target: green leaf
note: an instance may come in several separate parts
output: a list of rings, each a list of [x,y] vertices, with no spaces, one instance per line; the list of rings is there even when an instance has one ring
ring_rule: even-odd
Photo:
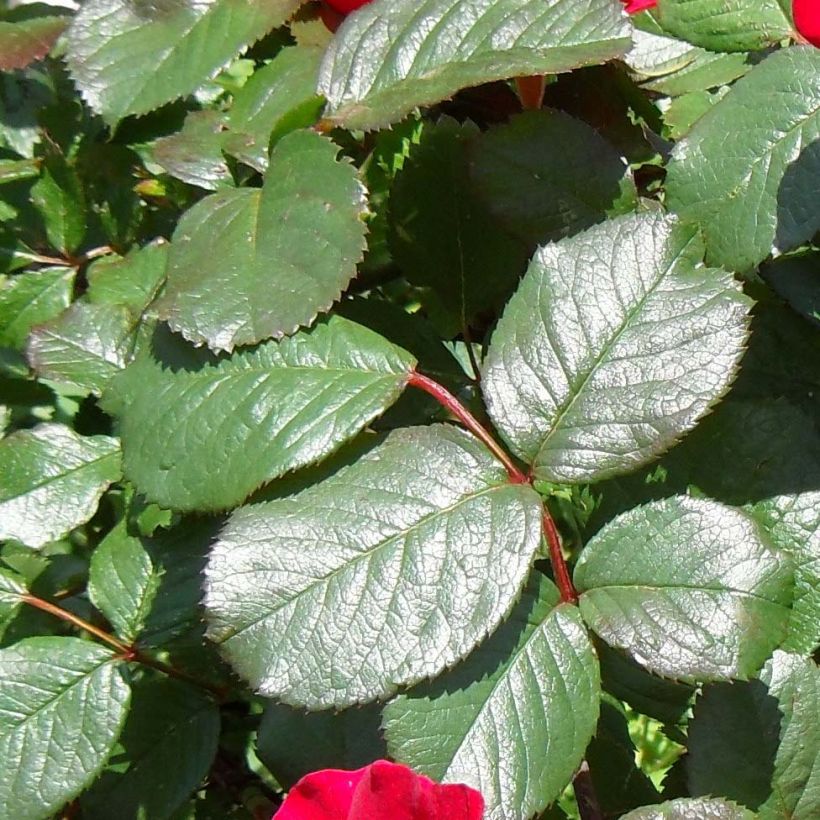
[[[25,586],[24,579],[16,573],[0,567],[0,637],[1,639],[8,624],[14,619],[20,609],[22,597],[27,591]]]
[[[262,173],[267,169],[269,158],[269,144],[290,131],[313,124],[325,103],[316,92],[318,73],[322,50],[313,47],[283,48],[269,64],[258,69],[235,97],[228,118],[229,131],[224,142],[225,151]]]
[[[748,682],[722,683],[705,687],[695,704],[693,718],[688,725],[686,765],[689,792],[695,796],[721,795],[757,811],[772,792],[772,783],[781,719],[777,701],[758,679]]]
[[[773,790],[771,796],[760,809],[759,816],[764,820],[810,820],[820,815],[820,727],[816,718],[820,710],[820,672],[816,663],[778,650],[767,665],[761,677],[768,686],[770,692],[778,701],[782,716],[779,745],[774,766]]]
[[[0,145],[5,145],[22,157],[33,158],[34,148],[40,141],[41,135],[38,126],[38,114],[43,108],[54,101],[54,91],[52,79],[43,71],[34,66],[24,70],[10,73],[0,73]]]
[[[125,368],[131,357],[135,342],[136,321],[124,306],[98,305],[79,300],[56,318],[36,328],[31,335],[27,350],[28,361],[39,377],[100,395],[112,377]]]
[[[786,10],[788,4],[780,0],[658,0],[657,13],[659,22],[664,29],[675,36],[712,51],[744,51],[766,48],[792,36],[794,27]]]
[[[105,436],[82,437],[66,426],[51,423],[13,433],[0,441],[0,473],[4,478],[0,494],[0,537],[17,539],[28,546],[36,548],[63,536],[92,517],[106,488],[120,477],[120,460],[119,441]]]
[[[700,119],[688,136],[675,146],[667,173],[668,206],[683,218],[700,223],[706,240],[708,263],[739,271],[750,270],[767,257],[773,250],[783,252],[798,246],[820,229],[820,211],[816,206],[816,181],[820,172],[820,51],[810,46],[789,48],[770,55],[734,86],[731,92]],[[766,117],[760,117],[761,106],[765,106]]]
[[[134,687],[131,708],[118,745],[101,776],[81,798],[83,818],[108,820],[114,810],[120,817],[137,818],[168,818],[199,785],[208,772],[216,753],[220,727],[219,709],[210,698],[188,685],[169,679],[145,679]]]
[[[183,216],[174,234],[169,258],[167,288],[157,308],[170,326],[195,343],[206,342],[214,350],[223,350],[293,333],[298,327],[310,325],[318,313],[328,310],[355,274],[364,249],[366,194],[351,163],[337,160],[338,146],[312,131],[298,131],[283,138],[274,149],[262,189],[236,189],[208,196]]]
[[[110,649],[74,638],[38,637],[25,640],[0,651],[0,756],[5,763],[0,769],[0,792],[3,796],[3,816],[17,820],[36,820],[51,815],[85,788],[101,770],[117,739],[127,712],[130,692],[120,665]]]
[[[130,643],[134,641],[144,626],[161,582],[160,576],[139,539],[129,536],[126,521],[120,521],[94,550],[91,559],[88,582],[88,590],[91,601],[112,625],[118,637]]]
[[[472,124],[461,125],[446,117],[436,125],[424,127],[419,145],[413,147],[390,192],[390,245],[393,256],[405,276],[414,284],[432,288],[455,319],[455,328],[467,327],[480,313],[501,306],[514,287],[526,263],[526,246],[503,230],[475,194],[469,178],[468,154],[480,131]]]
[[[585,65],[601,63],[625,53],[630,44],[629,25],[617,5],[607,0],[482,0],[427,0],[417,3],[378,0],[349,17],[328,48],[320,75],[319,89],[329,101],[328,118],[347,128],[372,128],[399,121],[414,108],[446,100],[463,88],[521,75],[554,74]]]
[[[716,798],[709,799],[697,798],[682,798],[655,806],[649,806],[634,810],[622,816],[621,820],[754,820],[755,815],[747,809],[725,800]]]
[[[124,257],[111,259],[103,258],[93,265],[85,272],[88,283],[87,298],[91,303],[98,304],[120,305],[127,308],[132,314],[139,315],[143,313],[155,297],[163,282],[167,263],[169,245],[161,239],[134,251]]]
[[[531,464],[535,478],[555,482],[593,481],[635,469],[667,449],[717,401],[730,385],[746,339],[746,316],[750,303],[728,273],[702,267],[703,244],[693,229],[661,215],[643,214],[612,219],[583,233],[540,249],[496,328],[485,363],[482,386],[491,418],[516,454]]]
[[[746,53],[732,54],[716,54],[699,50],[696,58],[686,66],[672,74],[643,84],[643,88],[674,97],[715,88],[731,83],[748,72],[752,68]]]
[[[222,144],[224,137],[224,116],[219,112],[211,110],[189,112],[180,131],[156,141],[152,153],[154,161],[176,178],[207,190],[215,190],[232,183],[232,177],[222,153]]]
[[[820,327],[820,249],[777,259],[761,267],[760,275],[772,288],[781,297],[797,312]]]
[[[509,484],[504,468],[471,436],[449,425],[396,430],[379,447],[325,481],[298,494],[236,511],[215,545],[208,563],[205,602],[210,634],[234,668],[262,694],[313,709],[344,706],[380,698],[442,670],[468,654],[509,612],[540,543],[540,500],[530,487]]]
[[[29,64],[46,56],[57,39],[67,25],[67,17],[47,15],[17,22],[0,20],[0,72],[26,68]]]
[[[113,380],[104,397],[107,408],[120,417],[126,476],[151,500],[168,508],[188,510],[221,510],[237,505],[262,484],[291,470],[323,459],[384,411],[401,394],[414,363],[411,356],[365,328],[336,316],[278,342],[269,342],[252,350],[218,358],[189,348],[160,329],[155,333],[151,354],[140,357]],[[227,424],[234,431],[230,437],[223,436]]]
[[[510,231],[530,242],[539,244],[573,234],[603,220],[606,215],[613,215],[633,210],[637,202],[637,192],[627,165],[619,153],[590,126],[560,111],[543,109],[525,113],[483,134],[473,155],[472,178],[488,206]]]
[[[784,637],[793,590],[793,571],[790,559],[774,551],[760,525],[745,513],[712,501],[679,496],[641,506],[613,520],[589,541],[576,565],[575,584],[581,593],[580,608],[585,621],[610,645],[624,650],[647,669],[665,677],[694,681],[746,678],[754,674]]]
[[[192,91],[244,48],[272,29],[282,24],[299,5],[301,0],[195,0],[168,0],[162,3],[128,2],[121,0],[91,0],[82,5],[65,37],[69,69],[81,93],[90,106],[111,125],[131,114],[143,114]]]
[[[48,148],[42,161],[40,179],[31,187],[31,200],[39,212],[45,224],[46,235],[51,246],[65,254],[70,254],[79,248],[86,234],[88,218],[85,193],[81,181],[74,168],[56,148]]]
[[[40,161],[38,159],[6,160],[0,160],[0,185],[19,181],[39,176]]]
[[[61,313],[71,302],[74,280],[76,272],[73,268],[63,267],[51,267],[38,271],[25,272],[3,279],[0,283],[0,346],[5,346],[20,350],[24,347],[31,329],[36,325],[46,322]]]
[[[436,780],[468,784],[483,793],[486,820],[516,820],[540,812],[557,797],[573,776],[595,731],[599,709],[600,683],[597,659],[576,607],[560,603],[553,583],[543,579],[533,585],[501,628],[463,663],[432,684],[422,686],[390,702],[383,712],[389,755]]]
[[[380,733],[381,705],[375,704],[365,707],[349,709],[336,713],[328,711],[306,713],[278,703],[269,703],[266,707],[257,735],[257,751],[260,759],[283,787],[289,788],[303,776],[316,770],[328,768],[354,770],[386,756],[386,749]]]

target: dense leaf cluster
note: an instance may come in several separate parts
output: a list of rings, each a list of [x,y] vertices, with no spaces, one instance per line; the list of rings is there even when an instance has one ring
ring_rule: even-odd
[[[480,790],[487,820],[580,817],[806,820],[820,816],[820,139],[820,50],[802,41],[786,0],[662,0],[631,16],[619,0],[388,0],[342,5],[279,0],[89,0],[78,5],[0,4],[0,818],[268,818],[297,779],[320,768],[356,768],[387,756],[434,780]]]

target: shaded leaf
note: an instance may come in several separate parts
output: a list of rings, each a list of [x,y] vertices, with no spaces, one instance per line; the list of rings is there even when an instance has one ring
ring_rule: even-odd
[[[127,713],[130,690],[112,650],[75,638],[36,637],[22,641],[12,647],[0,650],[0,751],[4,764],[0,769],[0,792],[3,796],[4,816],[21,820],[36,820],[51,815],[88,785],[102,768],[116,741]]]
[[[820,249],[786,257],[782,257],[762,266],[760,270],[761,277],[797,312],[814,323],[820,326]]]
[[[63,311],[71,302],[75,272],[74,268],[62,267],[52,267],[37,271],[29,271],[6,278],[0,282],[0,345],[19,349],[23,348],[32,328],[55,317]]]
[[[481,792],[485,801],[485,819],[496,820],[530,817],[553,801],[572,777],[595,730],[599,709],[600,679],[594,650],[575,606],[559,603],[557,591],[550,580],[535,582],[497,632],[451,672],[388,703],[383,717],[390,756],[439,781],[468,784]]]
[[[299,326],[308,325],[337,299],[354,274],[364,251],[365,192],[351,163],[335,159],[339,148],[322,136],[309,131],[298,131],[283,138],[274,150],[262,190],[245,188],[215,194],[201,201],[183,216],[174,234],[168,265],[168,284],[157,308],[170,326],[195,343],[205,342],[213,349],[231,350],[235,347],[293,333]]]
[[[244,48],[283,22],[300,5],[300,0],[167,0],[157,3],[120,0],[91,0],[82,5],[66,35],[67,62],[72,75],[85,100],[112,125],[130,114],[143,114],[192,91]]]
[[[48,240],[51,246],[68,255],[78,249],[86,235],[88,219],[85,193],[80,179],[74,168],[56,148],[51,147],[46,151],[42,161],[40,179],[31,187],[31,200],[43,219]]]
[[[820,51],[809,46],[789,48],[772,54],[737,83],[727,95],[699,120],[688,136],[675,146],[668,168],[667,189],[669,207],[681,217],[701,224],[706,242],[708,263],[743,272],[754,267],[774,250],[783,252],[798,246],[820,229],[820,209],[817,204],[816,181],[820,173]],[[762,104],[766,109],[766,117],[759,116]]]
[[[579,235],[541,248],[498,324],[485,361],[482,387],[490,416],[515,453],[532,465],[535,478],[559,482],[593,481],[633,469],[659,455],[692,427],[730,385],[746,338],[748,301],[729,274],[702,267],[703,244],[693,229],[661,215],[642,214],[610,220]]]
[[[294,705],[317,709],[369,701],[437,673],[469,653],[506,615],[518,594],[540,542],[540,500],[531,488],[508,483],[506,472],[475,439],[451,426],[439,425],[397,430],[357,462],[298,495],[236,510],[210,555],[205,599],[210,635],[236,670],[261,693]]]
[[[372,128],[398,121],[415,107],[440,102],[462,88],[521,75],[551,74],[590,64],[601,63],[620,55],[629,47],[629,26],[618,7],[608,0],[425,0],[420,3],[400,3],[378,0],[348,18],[328,47],[320,75],[319,89],[329,101],[328,118],[348,128]]]
[[[120,418],[126,476],[151,500],[167,508],[219,510],[235,506],[262,484],[293,469],[321,460],[362,429],[395,400],[402,391],[414,363],[411,356],[365,328],[336,316],[280,342],[269,342],[252,350],[218,358],[191,349],[160,329],[155,334],[152,351],[140,357],[113,380],[104,397],[107,408]],[[229,439],[222,434],[227,422],[235,431]]]
[[[15,432],[0,441],[0,474],[4,477],[0,491],[0,538],[14,538],[31,547],[37,548],[64,535],[91,518],[105,489],[120,477],[120,460],[119,441],[105,436],[81,437],[68,427],[50,422],[32,429]]]
[[[574,579],[581,594],[580,609],[585,620],[609,645],[623,649],[646,668],[665,677],[693,681],[747,678],[756,672],[785,635],[793,591],[792,562],[772,549],[768,538],[754,519],[738,510],[711,501],[679,496],[638,507],[614,519],[589,541],[576,565]]]

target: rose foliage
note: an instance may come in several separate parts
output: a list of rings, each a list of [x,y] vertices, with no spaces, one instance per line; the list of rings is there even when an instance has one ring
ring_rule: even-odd
[[[603,818],[694,820],[817,820],[820,806],[820,1],[799,0],[0,0],[0,820],[553,820]]]

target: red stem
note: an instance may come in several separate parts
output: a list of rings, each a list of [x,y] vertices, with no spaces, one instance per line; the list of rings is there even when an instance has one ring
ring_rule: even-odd
[[[562,551],[560,537],[554,521],[545,504],[543,508],[543,530],[548,544],[551,563],[562,602],[576,604],[578,600],[578,594],[572,582]]]
[[[437,382],[419,373],[414,371],[408,380],[408,384],[424,391],[431,395],[481,441],[504,466],[512,483],[517,484],[529,484],[529,479],[514,463],[511,458],[492,437],[489,433],[467,409],[462,405],[460,401],[445,388]]]

